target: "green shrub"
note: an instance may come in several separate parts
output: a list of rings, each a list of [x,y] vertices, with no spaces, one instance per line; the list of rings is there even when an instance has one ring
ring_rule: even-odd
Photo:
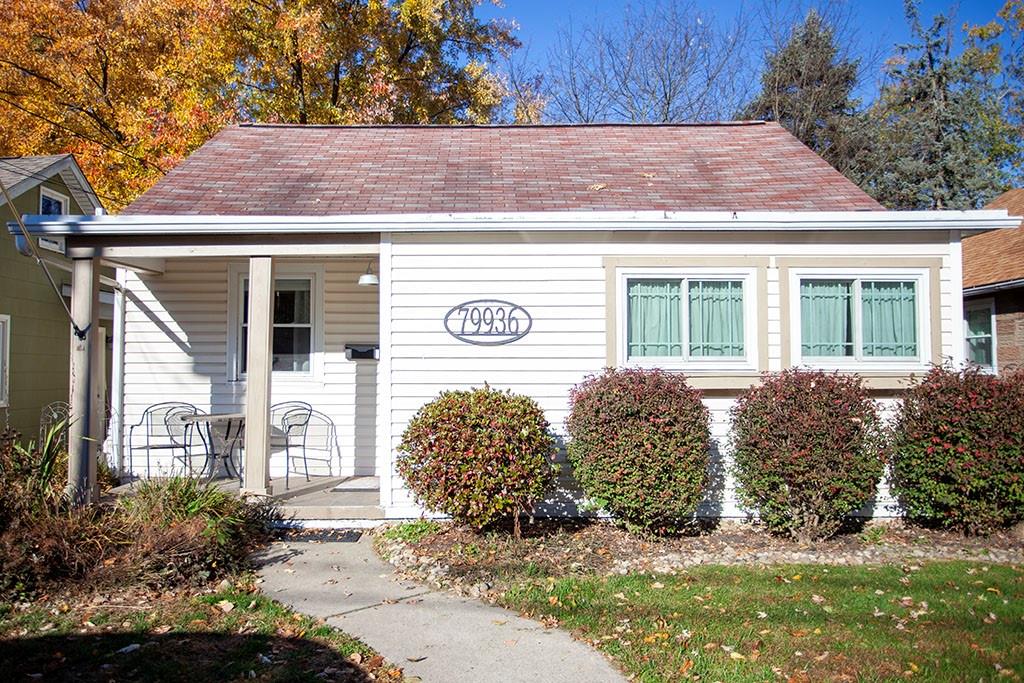
[[[572,390],[567,428],[569,434],[568,455],[576,476],[590,502],[609,512],[631,528],[656,533],[676,532],[689,522],[704,494],[709,460],[709,415],[698,390],[690,387],[682,375],[658,370],[636,369],[608,369],[603,374],[588,378]]]
[[[986,374],[975,368],[957,371],[947,368],[934,368],[920,382],[906,393],[896,421],[891,452],[894,491],[908,518],[921,524],[959,530],[968,533],[986,533],[1024,519],[1024,372],[1017,372],[1001,378]]]
[[[207,576],[241,568],[255,544],[265,539],[271,523],[276,517],[276,510],[269,501],[243,499],[208,482],[182,476],[168,479],[140,481],[132,495],[120,498],[116,511],[122,515],[126,524],[137,532],[134,553],[140,565],[162,574]]]
[[[243,501],[212,484],[184,478],[140,482],[134,495],[121,498],[116,504],[72,507],[64,493],[67,456],[61,440],[45,438],[43,444],[22,446],[13,432],[0,434],[0,599],[25,599],[49,587],[72,582],[109,583],[143,582],[158,585],[208,578],[242,567],[252,547],[266,536],[277,512],[270,503]]]
[[[407,544],[414,544],[440,530],[441,526],[436,522],[431,520],[421,519],[392,526],[383,531],[381,535],[385,540],[397,540]]]
[[[482,529],[510,515],[519,535],[519,516],[545,493],[552,480],[554,443],[542,411],[531,398],[485,387],[481,389],[445,392],[419,410],[405,430],[396,462],[397,469],[418,501],[430,509],[450,515],[455,521]]]
[[[743,393],[732,409],[735,470],[740,500],[755,511],[770,530],[804,541],[828,537],[838,531],[846,515],[857,510],[874,496],[883,471],[881,430],[875,406],[859,378],[812,370],[792,369],[763,375],[761,384]]]

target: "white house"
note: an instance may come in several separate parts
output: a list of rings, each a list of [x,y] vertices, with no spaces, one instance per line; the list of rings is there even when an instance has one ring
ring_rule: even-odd
[[[880,399],[889,400],[910,375],[946,360],[962,362],[961,236],[977,231],[1018,225],[1005,211],[888,212],[775,123],[740,122],[684,125],[488,126],[321,126],[243,125],[226,128],[118,216],[29,217],[29,229],[37,235],[64,238],[80,283],[94,282],[99,263],[117,264],[123,290],[115,410],[110,443],[123,471],[145,476],[171,466],[170,456],[152,452],[149,464],[122,444],[148,405],[183,400],[208,413],[245,413],[244,489],[278,495],[283,491],[284,455],[271,443],[268,407],[283,400],[304,400],[334,421],[339,439],[331,475],[374,477],[371,504],[349,509],[322,486],[306,517],[406,517],[420,514],[393,468],[394,448],[414,411],[445,389],[488,384],[533,396],[557,432],[563,434],[568,390],[587,375],[612,365],[652,365],[684,371],[711,407],[718,465],[727,461],[728,410],[738,392],[756,382],[760,373],[800,364],[861,374]],[[709,514],[739,515],[727,476]],[[76,316],[94,316],[87,288],[76,285]],[[88,420],[72,435],[87,453]],[[90,352],[86,340],[74,356],[84,364]],[[307,486],[293,468],[290,486]]]

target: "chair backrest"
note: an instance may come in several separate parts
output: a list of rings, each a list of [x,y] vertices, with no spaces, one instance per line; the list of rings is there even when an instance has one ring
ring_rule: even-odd
[[[166,435],[173,444],[184,446],[188,445],[188,439],[189,433],[193,425],[183,419],[197,413],[196,409],[182,406],[177,406],[169,409],[164,412],[164,426],[166,431]]]
[[[314,410],[310,415],[306,432],[306,449],[321,451],[328,453],[332,453],[339,450],[337,440],[336,426],[329,416]]]
[[[306,402],[298,401],[289,401],[276,404],[271,407],[271,424],[279,428],[289,436],[304,436],[312,413],[312,406]]]
[[[140,424],[144,426],[148,439],[155,439],[167,438],[176,443],[182,443],[186,432],[186,424],[180,419],[187,415],[194,415],[199,412],[194,405],[183,402],[164,402],[148,406],[144,412]]]

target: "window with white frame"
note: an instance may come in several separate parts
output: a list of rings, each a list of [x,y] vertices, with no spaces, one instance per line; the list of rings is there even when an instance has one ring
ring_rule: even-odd
[[[315,272],[279,268],[279,272],[275,278],[272,302],[273,307],[272,350],[271,366],[273,372],[295,377],[314,375],[321,325],[319,317],[322,306],[319,293],[320,276]],[[243,378],[247,370],[249,309],[249,279],[245,270],[236,272],[233,305],[234,314],[232,324],[233,338],[229,342],[234,356],[232,365],[236,379]]]
[[[67,196],[44,187],[40,187],[40,209],[39,213],[42,215],[64,215],[68,213],[69,201]]]
[[[713,369],[752,368],[756,343],[753,312],[752,271],[730,273],[696,270],[684,272],[628,272],[622,274],[620,288],[620,335],[623,363]]]
[[[965,301],[964,309],[965,356],[968,362],[990,371],[994,370],[996,366],[996,337],[994,300],[990,298]]]
[[[926,348],[927,321],[925,317],[927,290],[925,271],[858,271],[840,272],[820,269],[794,273],[792,287],[795,300],[791,308],[796,314],[793,328],[796,363],[821,366],[866,365],[876,364],[880,366],[917,365],[924,362]]]
[[[0,407],[9,407],[9,401],[10,350],[10,341],[11,331],[10,316],[0,314]]]

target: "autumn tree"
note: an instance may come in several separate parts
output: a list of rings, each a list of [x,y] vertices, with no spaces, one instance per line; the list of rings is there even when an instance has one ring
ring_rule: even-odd
[[[205,140],[233,116],[230,87],[232,53],[219,29],[224,26],[228,11],[218,0],[96,0],[73,2],[66,0],[7,0],[0,5],[0,113],[0,153],[10,155],[73,152],[92,183],[111,209],[118,209]]]
[[[971,27],[968,33],[969,49],[973,59],[985,64],[992,70],[999,72],[998,84],[1000,99],[1004,102],[1008,116],[1018,127],[1024,127],[1024,0],[1006,0],[994,19],[986,24]]]
[[[489,63],[518,45],[508,26],[479,20],[474,13],[480,0],[59,0],[3,0],[0,9],[0,155],[74,152],[91,182],[112,210],[118,209],[147,188],[226,123],[242,120],[305,123],[429,123],[486,122],[495,114],[506,92]]]
[[[902,209],[976,209],[1020,177],[1021,133],[1008,118],[996,80],[999,70],[991,60],[970,49],[957,52],[951,19],[939,14],[928,25],[921,21],[916,2],[906,0],[905,9],[911,32],[911,42],[898,47],[896,55],[888,61],[880,96],[867,113],[868,122],[873,128],[873,142],[861,153],[848,174],[886,207]]]
[[[474,13],[481,0],[405,0],[390,3],[383,0],[239,0],[235,24],[241,47],[239,62],[243,112],[254,120],[302,123],[444,123],[489,122],[503,95],[501,84],[488,65],[519,45],[509,27],[495,22],[482,22]]]
[[[852,153],[862,142],[857,134],[857,101],[852,94],[858,82],[859,61],[844,54],[837,40],[835,27],[816,10],[812,8],[798,25],[794,26],[788,38],[783,44],[769,49],[761,77],[761,91],[740,111],[740,118],[776,121],[839,170],[846,170]]]

